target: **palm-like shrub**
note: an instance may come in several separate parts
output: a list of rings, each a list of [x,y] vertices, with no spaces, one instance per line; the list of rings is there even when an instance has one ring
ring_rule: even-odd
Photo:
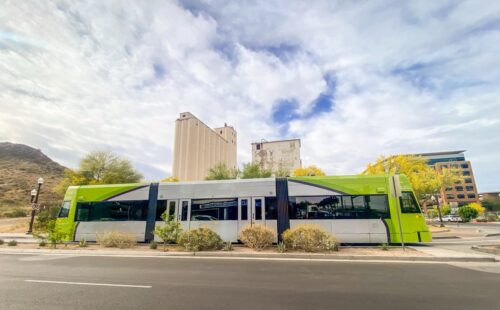
[[[271,246],[275,239],[275,233],[270,229],[262,225],[254,225],[252,226],[247,226],[242,229],[239,235],[240,241],[248,247],[253,249],[260,250],[264,249],[267,247]]]
[[[315,225],[299,225],[299,226],[286,230],[282,235],[284,243],[287,249],[302,250],[308,252],[337,251],[339,242],[337,238],[336,238],[328,232]]]

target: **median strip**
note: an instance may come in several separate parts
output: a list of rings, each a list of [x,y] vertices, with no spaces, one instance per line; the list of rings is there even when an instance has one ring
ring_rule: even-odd
[[[140,288],[152,288],[152,286],[136,285],[117,284],[101,283],[76,282],[60,281],[39,280],[35,280],[29,279],[28,280],[24,280],[25,282],[40,283],[60,284],[75,285],[96,286],[100,286],[119,287]]]

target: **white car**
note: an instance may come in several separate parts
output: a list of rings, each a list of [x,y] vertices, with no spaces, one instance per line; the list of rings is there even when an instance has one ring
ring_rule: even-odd
[[[456,215],[446,215],[442,217],[442,220],[445,222],[462,222],[462,218],[460,216]]]

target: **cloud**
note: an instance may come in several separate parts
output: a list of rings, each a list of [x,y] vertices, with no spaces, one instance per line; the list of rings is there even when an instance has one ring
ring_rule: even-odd
[[[262,139],[301,138],[303,163],[318,165],[333,174],[358,174],[365,164],[384,154],[467,149],[466,155],[472,162],[480,191],[497,190],[498,165],[500,121],[500,72],[494,69],[500,66],[499,5],[493,2],[484,7],[473,1],[415,2],[394,3],[390,1],[236,2],[217,1],[143,2],[128,1],[12,2],[2,8],[0,25],[0,139],[34,145],[66,166],[75,167],[84,152],[101,148],[111,149],[131,159],[148,179],[158,180],[171,172],[174,121],[182,111],[191,111],[211,127],[233,124],[238,132],[238,158],[240,163],[251,160],[250,143]]]

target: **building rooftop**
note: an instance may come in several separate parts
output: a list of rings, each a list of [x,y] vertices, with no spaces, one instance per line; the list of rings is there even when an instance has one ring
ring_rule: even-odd
[[[268,141],[264,139],[260,140],[262,141],[256,142],[252,142],[252,146],[254,144],[273,143],[275,143],[291,141],[299,141],[300,143],[300,139],[298,138],[294,139],[290,139],[280,140]]]
[[[423,153],[412,154],[410,155],[425,156],[429,156],[446,155],[456,155],[462,153],[463,153],[467,150],[460,150],[458,151],[447,151],[441,152]]]

